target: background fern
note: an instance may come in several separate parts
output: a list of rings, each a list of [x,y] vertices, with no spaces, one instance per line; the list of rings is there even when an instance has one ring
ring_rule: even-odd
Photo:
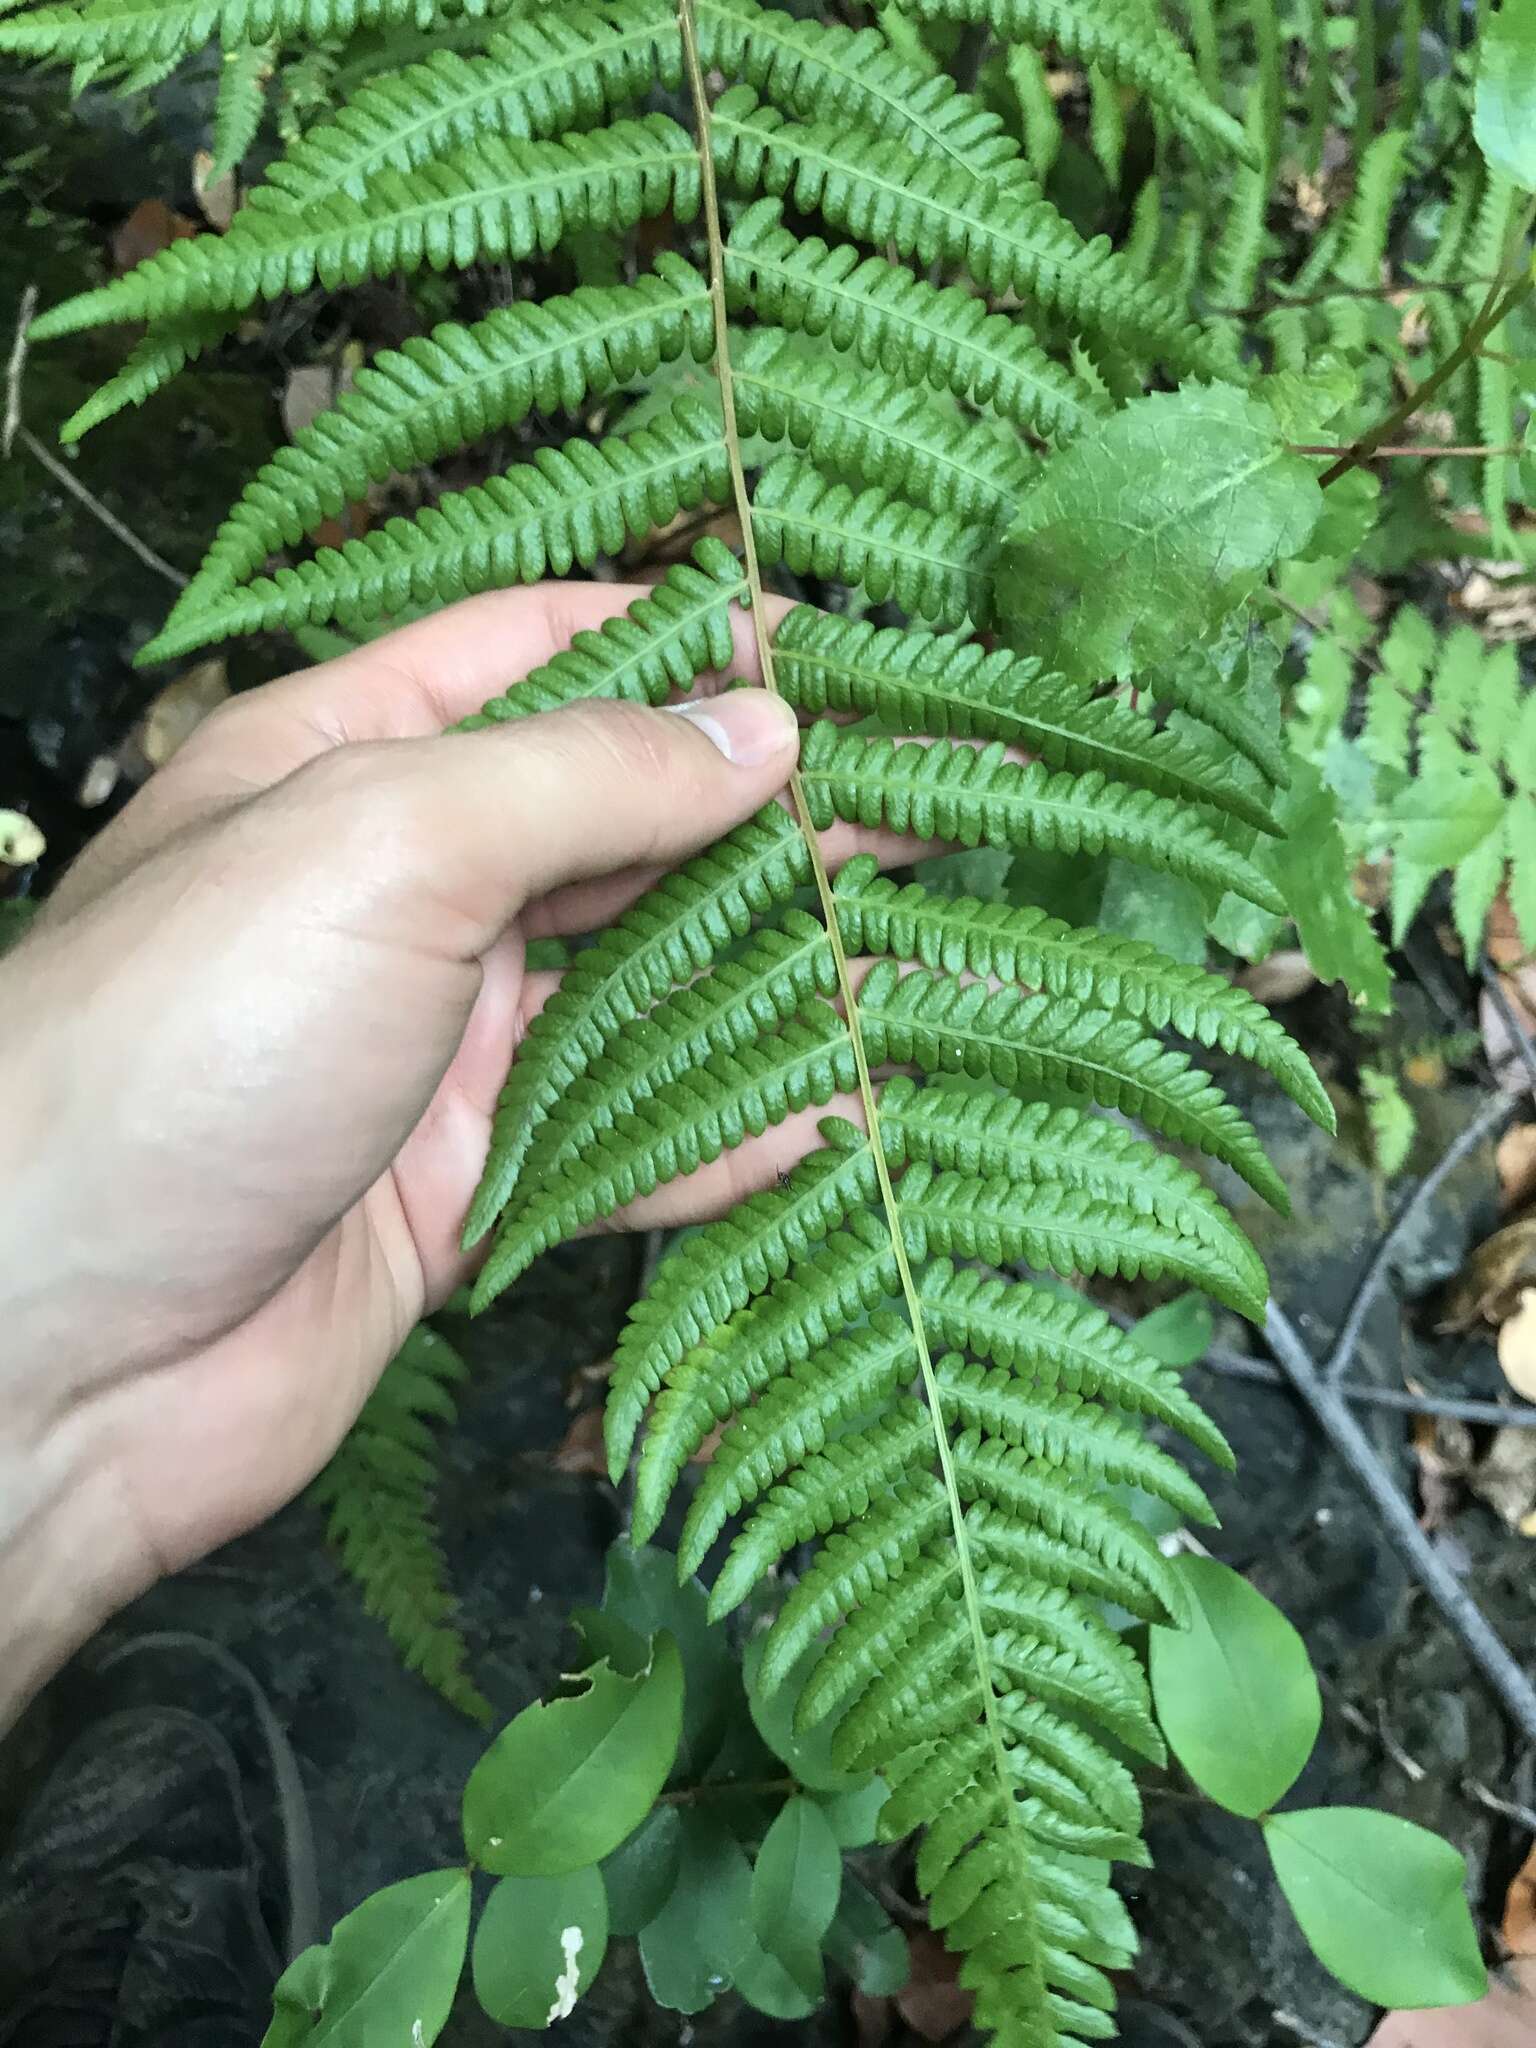
[[[454,1621],[455,1605],[436,1528],[438,1430],[453,1421],[456,1411],[454,1390],[467,1371],[455,1349],[426,1324],[414,1330],[381,1379],[344,1443],[310,1488],[310,1499],[327,1514],[327,1533],[347,1571],[359,1582],[368,1611],[382,1622],[404,1660],[453,1705],[484,1725],[493,1712],[467,1672],[467,1649]]]

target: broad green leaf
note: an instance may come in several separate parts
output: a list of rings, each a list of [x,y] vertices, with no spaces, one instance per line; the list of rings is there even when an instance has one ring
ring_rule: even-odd
[[[866,1786],[843,1792],[815,1794],[815,1802],[825,1817],[839,1845],[844,1848],[863,1847],[876,1840],[879,1815],[889,1797],[889,1788],[883,1779],[874,1776]]]
[[[1529,0],[1504,0],[1497,13],[1486,21],[1478,46],[1473,126],[1476,141],[1491,169],[1502,174],[1527,191],[1536,191],[1536,10]]]
[[[1313,462],[1289,452],[1273,410],[1230,386],[1188,384],[1178,391],[1134,400],[1042,465],[1001,545],[996,580],[999,614],[1014,644],[1079,680],[1129,676],[1138,668],[1168,663],[1218,627],[1277,561],[1303,547],[1323,506]]]
[[[906,1938],[867,1887],[850,1873],[845,1875],[837,1912],[823,1942],[827,1954],[847,1971],[858,1990],[871,1997],[892,1996],[906,1985],[911,1962]]]
[[[1161,1363],[1181,1370],[1196,1364],[1210,1347],[1214,1332],[1214,1319],[1209,1301],[1201,1294],[1188,1292],[1150,1312],[1135,1323],[1131,1333],[1139,1344]]]
[[[379,1890],[337,1924],[327,1944],[305,1950],[283,1975],[274,1991],[274,2016],[262,2048],[372,2048],[384,2038],[432,2044],[447,2021],[462,1970],[468,1938],[471,1891],[468,1871],[455,1869],[425,1874]]]
[[[608,1910],[602,1876],[592,1867],[555,1877],[505,1877],[492,1890],[477,1928],[472,1957],[474,1989],[486,2014],[503,2026],[541,2030],[569,2016],[580,1996],[589,1988],[603,1962],[609,1934]]]
[[[1200,1789],[1229,1811],[1252,1818],[1266,1812],[1291,1787],[1309,1757],[1319,1729],[1321,1710],[1317,1684],[1303,1641],[1285,1616],[1236,1572],[1215,1560],[1185,1555],[1175,1565],[1190,1597],[1191,1623],[1185,1630],[1154,1626],[1150,1632],[1150,1675],[1158,1720],[1174,1754]]]
[[[653,1998],[668,2009],[690,2014],[703,2011],[720,1991],[730,1987],[740,1964],[756,1950],[751,1921],[751,1868],[744,1850],[721,1818],[692,1807],[681,1812],[682,1841],[678,1878],[661,1912],[639,1932],[641,1961]]]
[[[1180,877],[1116,858],[1108,863],[1098,922],[1104,930],[1154,945],[1167,956],[1187,964],[1204,966],[1206,958],[1206,922],[1201,894],[1195,885]]]
[[[1361,1006],[1383,1014],[1390,1009],[1391,979],[1385,955],[1365,909],[1352,892],[1352,869],[1339,828],[1336,799],[1311,763],[1294,762],[1291,786],[1276,806],[1286,835],[1270,852],[1272,872],[1294,918],[1305,954],[1321,980],[1342,982]]]
[[[836,1911],[843,1878],[841,1851],[826,1817],[811,1800],[797,1796],[788,1800],[770,1827],[758,1855],[752,1878],[752,1924],[757,1940],[767,1952],[781,1962],[799,1988],[810,1998],[819,1994],[821,1979],[820,1945]]]
[[[648,1637],[664,1630],[675,1639],[682,1661],[685,1689],[682,1735],[675,1770],[684,1782],[697,1782],[713,1762],[732,1711],[742,1712],[744,1704],[736,1663],[724,1628],[708,1623],[708,1597],[696,1576],[679,1583],[675,1555],[661,1548],[634,1545],[623,1538],[611,1545],[606,1558],[603,1608]]]
[[[641,1823],[665,1785],[677,1753],[682,1724],[683,1682],[680,1655],[670,1636],[656,1637],[648,1667],[636,1677],[622,1676],[604,1661],[585,1674],[586,1688],[579,1696],[531,1705],[498,1736],[472,1772],[465,1791],[463,1817],[465,1844],[473,1861],[498,1875],[553,1876],[580,1869],[607,1856]]]
[[[1443,763],[1439,774],[1421,775],[1391,803],[1386,820],[1393,854],[1421,867],[1452,868],[1501,825],[1504,805],[1497,777],[1486,763],[1468,760],[1457,774],[1446,773]]]
[[[1335,1807],[1272,1815],[1263,1829],[1279,1884],[1317,1958],[1343,1983],[1374,2004],[1407,2010],[1470,2003],[1485,1995],[1486,1975],[1464,1889],[1465,1859],[1445,1840],[1398,1817],[1365,1808]]]
[[[608,1899],[610,1931],[617,1936],[634,1936],[661,1911],[676,1882],[680,1866],[682,1830],[677,1807],[659,1804],[648,1814],[633,1834],[603,1861],[601,1868]]]
[[[779,1687],[767,1694],[757,1684],[764,1638],[758,1636],[748,1646],[742,1665],[753,1722],[767,1747],[789,1767],[801,1785],[812,1791],[840,1792],[862,1787],[868,1783],[868,1773],[851,1774],[835,1767],[830,1759],[837,1718],[834,1714],[802,1734],[795,1729],[796,1710],[805,1682],[823,1650],[819,1645],[812,1648],[795,1665]]]

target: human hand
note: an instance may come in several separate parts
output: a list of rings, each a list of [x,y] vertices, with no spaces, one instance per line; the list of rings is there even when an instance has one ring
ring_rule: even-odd
[[[514,1048],[556,979],[523,971],[528,938],[602,926],[657,873],[726,831],[783,788],[794,759],[794,717],[763,691],[739,691],[681,717],[609,703],[580,706],[482,733],[441,738],[440,731],[638,594],[609,586],[553,586],[481,597],[338,661],[238,699],[208,721],[69,872],[0,978],[11,1224],[0,1260],[7,1332],[7,1442],[0,1446],[0,1599],[12,1645],[0,1691],[18,1700],[119,1604],[287,1501],[329,1457],[407,1330],[467,1275],[458,1233],[486,1154],[490,1118]],[[670,1223],[721,1210],[805,1149],[809,1116],[638,1205],[621,1223]],[[749,626],[738,620],[738,675],[753,675]]]

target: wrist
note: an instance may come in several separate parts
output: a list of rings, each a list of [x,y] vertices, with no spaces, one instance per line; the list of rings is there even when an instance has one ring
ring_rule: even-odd
[[[35,1693],[109,1617],[150,1585],[156,1572],[133,1537],[112,1466],[93,1456],[85,1416],[73,1409],[39,1432],[7,1429],[0,1451],[0,1734],[9,1727]]]

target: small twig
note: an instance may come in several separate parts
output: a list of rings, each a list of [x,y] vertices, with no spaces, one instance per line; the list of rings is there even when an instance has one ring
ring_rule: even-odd
[[[1519,1102],[1503,1095],[1494,1097],[1474,1121],[1461,1132],[1429,1173],[1420,1180],[1399,1208],[1361,1278],[1322,1372],[1330,1387],[1339,1384],[1352,1361],[1366,1321],[1406,1230],[1448,1177],[1473,1151],[1513,1116]]]
[[[1226,318],[1254,319],[1272,311],[1308,308],[1340,298],[1383,300],[1438,292],[1457,293],[1465,290],[1482,289],[1502,281],[1502,276],[1479,276],[1455,280],[1391,281],[1376,285],[1335,285],[1307,295],[1289,296],[1283,294],[1239,308],[1220,307],[1212,309],[1214,315]]]
[[[741,1780],[704,1781],[696,1785],[662,1793],[657,1803],[667,1805],[691,1805],[703,1800],[731,1795],[746,1797],[788,1796],[798,1790],[797,1782],[791,1775],[773,1779],[756,1781]]]
[[[1485,959],[1481,971],[1483,984],[1500,1019],[1511,1038],[1529,1079],[1536,1088],[1536,1047],[1509,999],[1498,971]]]
[[[1375,1508],[1389,1542],[1413,1577],[1422,1585],[1527,1742],[1536,1743],[1536,1689],[1485,1618],[1480,1608],[1418,1523],[1408,1499],[1400,1491],[1337,1387],[1327,1384],[1295,1326],[1273,1302],[1266,1315],[1265,1340],[1359,1488]]]
[[[29,285],[24,292],[20,304],[16,329],[6,375],[3,423],[0,427],[0,459],[9,459],[21,422],[21,389],[23,372],[27,356],[29,330],[37,306],[38,294],[36,285]]]
[[[1363,460],[1376,460],[1389,458],[1486,457],[1519,455],[1525,453],[1523,444],[1489,445],[1449,445],[1430,443],[1377,445]],[[1341,458],[1351,455],[1351,449],[1346,445],[1287,444],[1289,453],[1305,456]]]
[[[109,531],[149,568],[179,589],[185,588],[191,579],[165,560],[136,535],[24,426],[17,426],[16,440]]]
[[[1506,1818],[1513,1820],[1536,1836],[1536,1811],[1529,1806],[1502,1798],[1475,1779],[1468,1778],[1461,1780],[1461,1791],[1469,1798]]]

